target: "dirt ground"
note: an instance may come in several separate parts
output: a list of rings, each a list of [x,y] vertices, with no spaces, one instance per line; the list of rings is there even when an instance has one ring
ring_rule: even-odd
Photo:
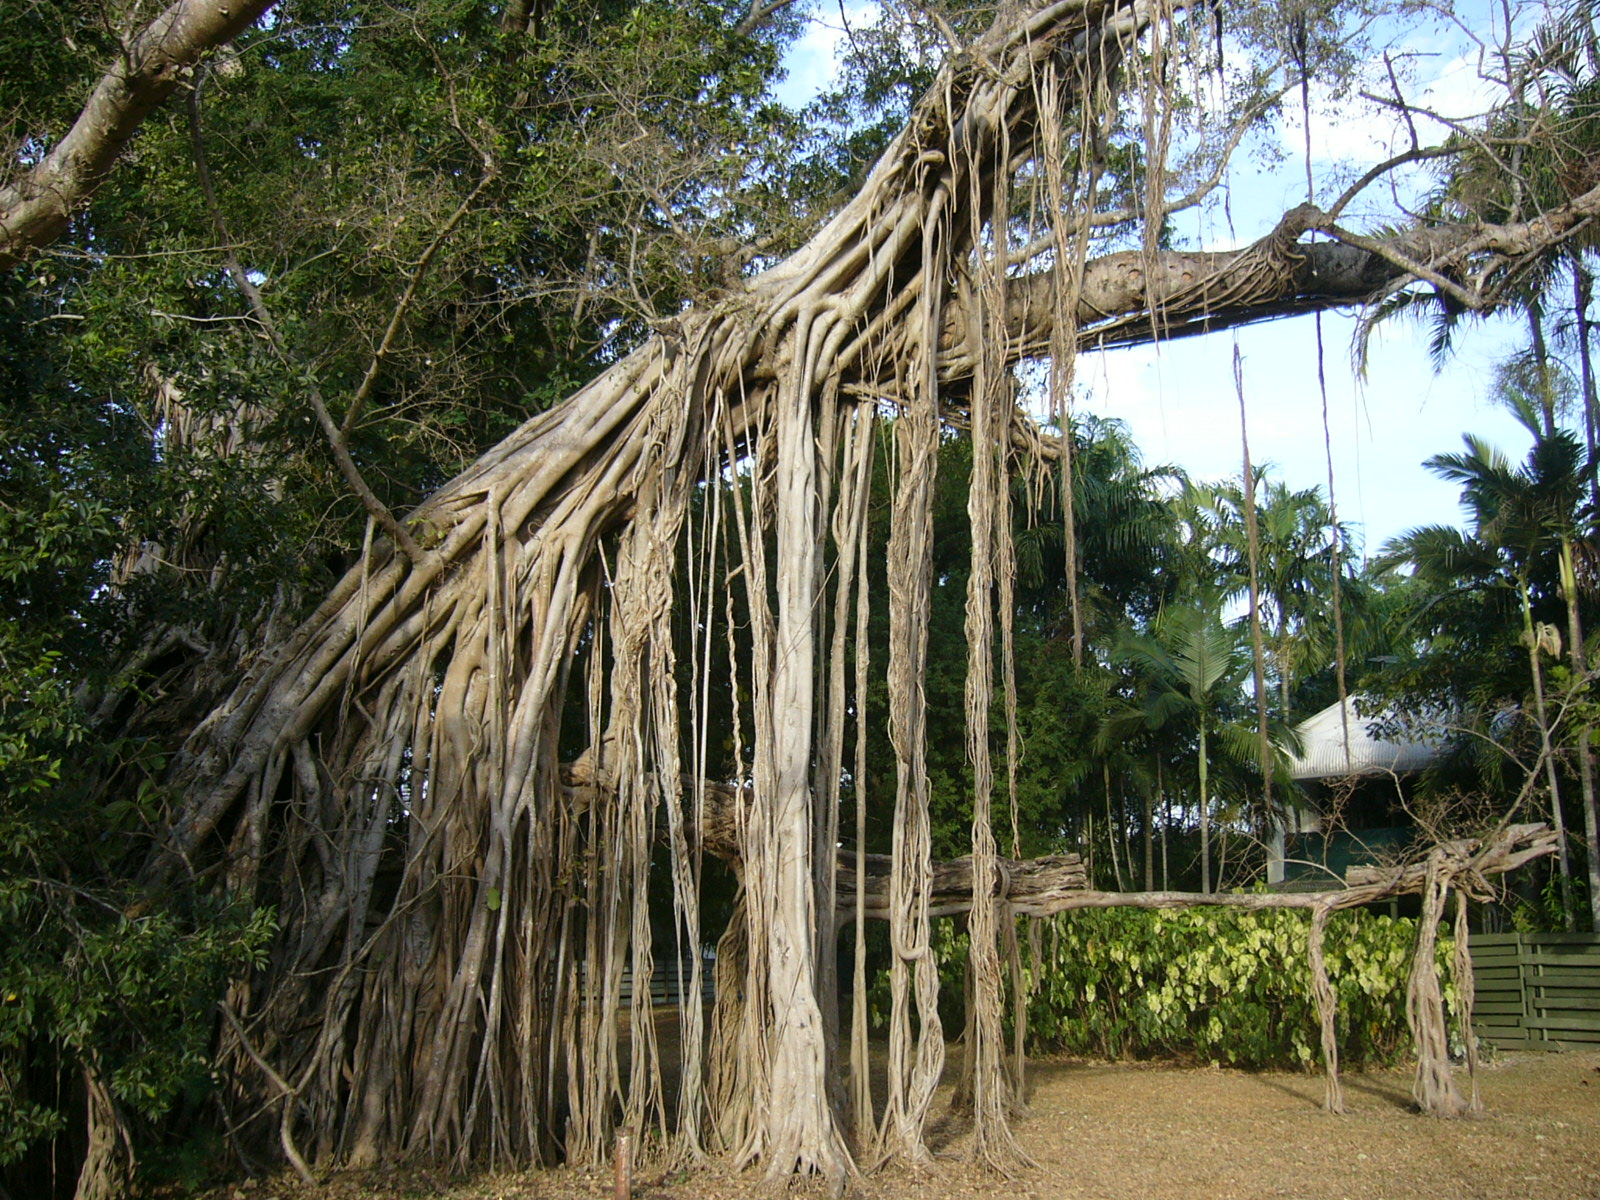
[[[1017,1123],[1019,1139],[1038,1165],[1006,1181],[977,1172],[964,1161],[969,1138],[961,1122],[946,1118],[935,1126],[936,1165],[918,1173],[885,1170],[853,1183],[847,1194],[865,1198],[1052,1200],[1237,1200],[1276,1197],[1316,1200],[1600,1200],[1600,1052],[1505,1054],[1479,1071],[1484,1115],[1460,1121],[1429,1120],[1412,1112],[1408,1070],[1348,1074],[1344,1080],[1349,1114],[1337,1118],[1321,1112],[1321,1075],[1246,1072],[1177,1066],[1044,1063],[1032,1065],[1029,1115]],[[211,1193],[216,1200],[396,1200],[439,1196],[452,1200],[572,1200],[613,1196],[610,1174],[559,1170],[454,1181],[424,1172],[366,1172],[337,1177],[316,1193],[286,1179],[260,1180]],[[763,1193],[758,1176],[731,1174],[714,1166],[690,1176],[643,1167],[635,1177],[635,1200],[738,1200]],[[821,1196],[819,1186],[800,1186],[793,1194]]]

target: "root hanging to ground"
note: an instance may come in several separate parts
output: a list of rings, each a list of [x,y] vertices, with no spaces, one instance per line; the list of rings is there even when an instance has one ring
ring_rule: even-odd
[[[1324,952],[1324,935],[1332,907],[1325,903],[1313,907],[1308,932],[1308,960],[1312,995],[1318,1015],[1320,1040],[1325,1076],[1324,1110],[1340,1115],[1345,1111],[1339,1074],[1337,1037],[1335,1024],[1338,1007],[1337,996],[1329,979]]]
[[[1437,849],[1430,853],[1418,925],[1418,936],[1407,986],[1407,1019],[1415,1043],[1417,1063],[1413,1095],[1422,1111],[1449,1118],[1463,1114],[1468,1106],[1455,1085],[1449,1057],[1448,1028],[1435,956],[1438,926],[1443,914],[1448,885],[1443,853]]]
[[[1477,1038],[1472,1026],[1472,1017],[1475,1001],[1475,978],[1473,970],[1468,919],[1468,904],[1466,892],[1457,889],[1455,899],[1453,976],[1457,985],[1459,1004],[1457,1028],[1464,1046],[1470,1087],[1469,1111],[1476,1113],[1482,1110],[1478,1079],[1479,1057]]]

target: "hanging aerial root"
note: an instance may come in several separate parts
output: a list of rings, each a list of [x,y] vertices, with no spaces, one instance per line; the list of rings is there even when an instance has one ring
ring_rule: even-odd
[[[1437,933],[1449,884],[1444,852],[1437,848],[1429,854],[1427,875],[1422,892],[1422,909],[1418,922],[1418,935],[1407,985],[1406,1012],[1416,1049],[1417,1063],[1413,1094],[1421,1110],[1432,1115],[1448,1117],[1462,1116],[1469,1108],[1455,1084],[1449,1057],[1447,1022],[1435,958]]]
[[[1470,944],[1470,930],[1468,924],[1468,901],[1466,892],[1458,889],[1455,894],[1455,906],[1453,975],[1456,982],[1459,1001],[1457,1030],[1464,1046],[1470,1085],[1469,1111],[1477,1113],[1482,1111],[1478,1077],[1479,1053],[1477,1038],[1472,1026],[1472,1018],[1475,1001],[1475,981]]]
[[[1341,1115],[1345,1110],[1339,1073],[1338,1046],[1335,1023],[1338,1007],[1337,996],[1329,980],[1324,951],[1324,938],[1328,919],[1333,909],[1325,903],[1316,905],[1312,910],[1308,933],[1308,959],[1311,990],[1318,1016],[1321,1048],[1325,1077],[1324,1110]]]

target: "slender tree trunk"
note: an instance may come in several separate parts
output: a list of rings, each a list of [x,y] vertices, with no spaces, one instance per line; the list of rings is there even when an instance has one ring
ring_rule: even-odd
[[[1096,878],[1094,860],[1094,834],[1093,829],[1094,819],[1092,810],[1085,803],[1083,847],[1083,859],[1085,864],[1086,876],[1090,883],[1090,888],[1096,886]]]
[[[1144,875],[1143,887],[1146,892],[1154,890],[1153,833],[1152,825],[1153,811],[1152,795],[1146,790],[1141,791],[1142,806],[1142,840]]]
[[[1590,340],[1592,328],[1588,313],[1593,291],[1593,276],[1576,257],[1573,264],[1575,289],[1574,302],[1584,414],[1585,444],[1588,456],[1587,471],[1591,504],[1596,512],[1600,512],[1600,452],[1597,448],[1597,440],[1600,436],[1600,400],[1597,396],[1597,387]]]
[[[1597,425],[1599,421],[1596,380],[1592,354],[1589,309],[1593,291],[1593,277],[1576,255],[1573,262],[1574,280],[1574,309],[1577,333],[1584,414],[1584,426],[1591,507],[1600,514],[1600,453],[1597,449]],[[1583,786],[1584,823],[1588,865],[1591,929],[1600,934],[1600,816],[1594,786],[1594,764],[1592,750],[1592,727],[1585,723],[1580,727],[1578,738],[1580,781]],[[1569,653],[1577,678],[1585,677],[1588,671],[1575,599],[1576,585],[1569,540],[1563,565],[1565,588],[1570,574],[1572,583],[1568,595],[1569,621]]]
[[[1113,815],[1111,776],[1108,762],[1102,762],[1102,767],[1104,802],[1107,825],[1107,836],[1113,867],[1113,873],[1117,890],[1124,891],[1128,890],[1118,850],[1119,832],[1119,823]]]
[[[1226,888],[1226,869],[1228,857],[1229,841],[1229,834],[1228,823],[1224,821],[1219,831],[1218,839],[1219,847],[1219,857],[1216,875],[1217,881],[1217,887],[1219,891]]]
[[[1286,613],[1281,612],[1281,601],[1277,624],[1276,649],[1275,651],[1279,670],[1280,720],[1287,724],[1291,721],[1290,691],[1292,680],[1292,671],[1289,660],[1288,618]]]
[[[1528,305],[1528,315],[1534,360],[1537,372],[1537,396],[1544,436],[1552,439],[1556,433],[1554,392],[1551,381],[1548,349],[1542,322],[1542,304],[1536,299]]]
[[[1161,764],[1158,759],[1157,768],[1158,789],[1163,816],[1163,821],[1160,834],[1162,887],[1164,891],[1170,888],[1170,880],[1168,846],[1168,836],[1172,821],[1171,799],[1164,789]]]
[[[1551,741],[1543,683],[1539,644],[1532,618],[1528,587],[1525,580],[1519,580],[1519,590],[1524,620],[1524,634],[1528,652],[1536,712],[1551,804],[1552,824],[1558,838],[1558,860],[1565,922],[1570,929],[1572,922],[1570,879],[1571,871],[1555,761]]]
[[[1199,790],[1199,821],[1201,848],[1202,893],[1211,893],[1210,846],[1210,832],[1206,722],[1202,711],[1199,728],[1198,768]]]
[[[1239,407],[1242,454],[1244,514],[1248,556],[1248,587],[1249,619],[1252,653],[1252,680],[1258,727],[1258,742],[1262,780],[1262,820],[1270,820],[1272,807],[1272,749],[1269,731],[1267,689],[1265,674],[1265,650],[1260,608],[1260,541],[1255,492],[1255,481],[1248,436],[1247,412],[1242,375],[1242,359],[1236,342],[1233,353],[1233,371]]]
[[[1576,734],[1576,745],[1583,813],[1588,882],[1588,896],[1592,931],[1600,932],[1600,822],[1597,818],[1594,760],[1591,749],[1592,730],[1588,722],[1579,722]],[[1567,617],[1568,655],[1575,687],[1586,687],[1587,666],[1578,600],[1572,540],[1564,534],[1561,547],[1561,579]]]
[[[1070,415],[1064,412],[1060,415],[1062,434],[1059,466],[1063,508],[1064,551],[1066,559],[1065,571],[1068,585],[1071,626],[1071,645],[1074,668],[1082,668],[1084,645],[1084,632],[1081,605],[1075,508],[1072,431]]]

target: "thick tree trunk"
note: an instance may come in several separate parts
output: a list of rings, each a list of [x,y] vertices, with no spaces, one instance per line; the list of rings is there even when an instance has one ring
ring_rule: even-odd
[[[827,1057],[817,992],[813,939],[817,926],[812,877],[813,799],[810,789],[815,667],[815,624],[818,547],[813,410],[810,380],[801,378],[793,389],[780,389],[777,423],[777,640],[772,685],[770,777],[757,779],[757,822],[770,821],[770,842],[761,858],[763,878],[747,865],[750,890],[771,895],[768,961],[772,1057],[762,1154],[769,1179],[776,1181],[798,1169],[821,1172],[839,1189],[851,1164],[829,1102]],[[808,347],[810,332],[802,322],[799,344]],[[765,790],[772,814],[760,812]]]

